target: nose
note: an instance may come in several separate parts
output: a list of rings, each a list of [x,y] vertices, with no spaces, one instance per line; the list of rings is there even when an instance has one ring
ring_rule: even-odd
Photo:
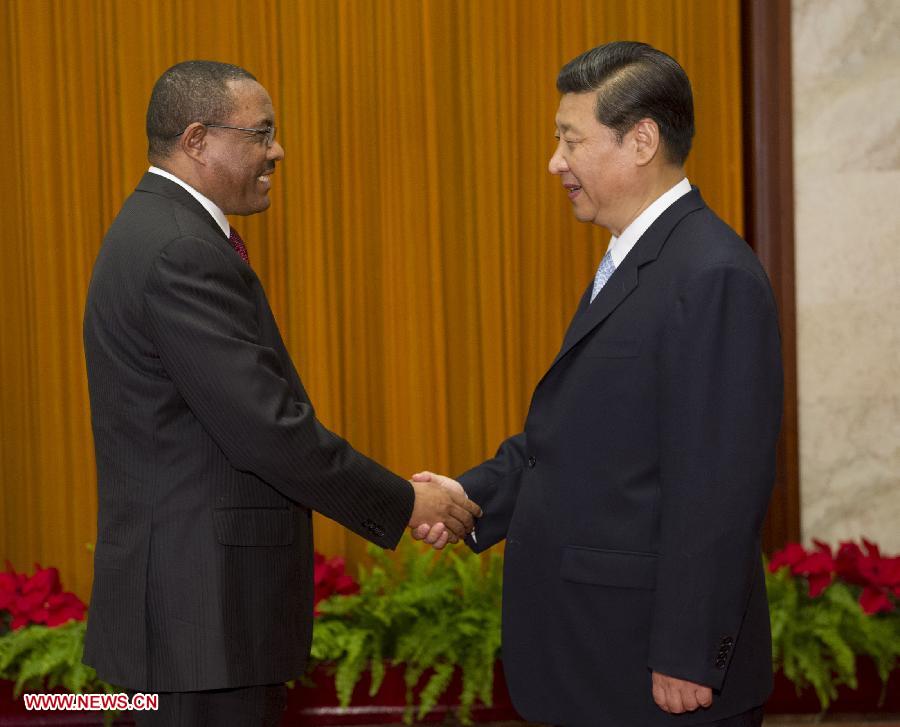
[[[268,148],[267,153],[267,159],[274,161],[279,161],[283,160],[285,154],[282,145],[276,140],[274,140],[271,147]]]
[[[560,141],[549,161],[548,170],[551,174],[558,175],[568,171],[568,165],[562,153],[561,154],[562,141]]]

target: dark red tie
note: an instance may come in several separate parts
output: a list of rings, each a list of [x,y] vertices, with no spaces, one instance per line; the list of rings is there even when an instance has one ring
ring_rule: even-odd
[[[230,229],[229,241],[231,245],[241,258],[245,262],[249,265],[249,259],[247,250],[241,237],[233,226]]]

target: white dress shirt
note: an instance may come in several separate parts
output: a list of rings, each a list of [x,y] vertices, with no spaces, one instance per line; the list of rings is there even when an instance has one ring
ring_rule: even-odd
[[[163,177],[181,186],[195,198],[210,214],[222,230],[226,237],[230,237],[230,225],[223,211],[213,202],[191,186],[176,176],[164,170],[154,166],[151,166],[148,171]]]
[[[612,236],[608,250],[617,269],[624,259],[640,238],[658,217],[676,201],[691,190],[690,183],[686,177],[659,197],[644,210],[632,223],[628,225],[619,237]]]

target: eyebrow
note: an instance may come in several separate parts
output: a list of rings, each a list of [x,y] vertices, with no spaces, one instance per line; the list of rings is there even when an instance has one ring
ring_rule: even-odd
[[[557,123],[557,129],[561,132],[566,132],[576,130],[571,124],[565,123]]]

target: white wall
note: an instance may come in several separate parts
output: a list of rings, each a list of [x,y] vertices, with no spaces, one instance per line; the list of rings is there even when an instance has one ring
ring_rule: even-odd
[[[880,542],[886,551],[900,553],[900,2],[896,0],[792,0],[799,404],[802,527],[804,542],[814,537],[832,541],[861,535]]]

